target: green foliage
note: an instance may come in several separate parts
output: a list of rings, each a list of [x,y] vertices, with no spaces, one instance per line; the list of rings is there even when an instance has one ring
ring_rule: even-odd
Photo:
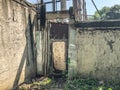
[[[75,78],[71,80],[68,79],[65,86],[64,90],[120,90],[120,86],[118,85],[119,86],[111,84],[111,82],[104,83],[106,84],[101,86],[99,83],[99,80],[91,78],[83,79],[79,78]]]
[[[82,79],[76,78],[72,80],[67,80],[67,83],[64,90],[80,90],[78,89],[83,90],[97,90],[98,88],[98,86],[97,88],[98,84],[96,80],[94,79],[89,79],[91,78],[86,79]]]
[[[103,7],[100,11],[99,9],[100,15],[99,14],[97,11],[95,12],[94,17],[93,15],[94,20],[98,20],[103,19],[103,20],[116,19],[120,19],[120,5],[115,5],[111,7]]]

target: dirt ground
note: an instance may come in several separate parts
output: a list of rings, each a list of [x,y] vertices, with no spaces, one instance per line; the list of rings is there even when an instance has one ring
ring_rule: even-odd
[[[51,79],[47,77],[41,77],[43,78],[39,78],[35,80],[36,79],[32,80],[30,83],[25,83],[19,86],[18,89],[19,90],[63,90],[64,89],[66,80],[62,78],[57,78],[59,79],[55,78],[57,79]]]
[[[115,82],[106,82],[102,80],[100,80],[102,81],[91,78],[81,79],[83,78],[76,78],[69,80],[70,79],[60,78],[53,78],[44,77],[40,78],[35,79],[37,80],[32,80],[32,82],[28,84],[23,84],[20,86],[19,87],[17,90],[120,90],[120,83],[118,82],[119,83]]]

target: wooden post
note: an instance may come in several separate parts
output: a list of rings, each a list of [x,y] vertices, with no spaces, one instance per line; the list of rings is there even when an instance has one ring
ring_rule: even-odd
[[[87,11],[86,6],[86,2],[84,2],[85,4],[85,20],[87,20]]]
[[[83,0],[83,21],[87,20],[87,13],[86,8],[86,4],[85,0]]]
[[[81,7],[82,3],[81,0],[73,0],[73,6],[75,18],[75,21],[81,21],[82,19],[82,15],[81,14],[82,8]]]
[[[66,9],[66,0],[61,0],[61,11],[67,10]]]
[[[87,13],[86,8],[86,4],[85,0],[73,0],[73,6],[75,18],[76,21],[83,21],[87,19]]]
[[[83,21],[85,21],[85,1],[83,0]]]

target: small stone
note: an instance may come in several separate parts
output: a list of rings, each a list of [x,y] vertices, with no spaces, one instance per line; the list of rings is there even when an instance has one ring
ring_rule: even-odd
[[[35,79],[32,79],[32,83],[36,82],[35,81]]]
[[[103,81],[99,81],[99,85],[103,86],[104,85],[104,81],[102,80]]]

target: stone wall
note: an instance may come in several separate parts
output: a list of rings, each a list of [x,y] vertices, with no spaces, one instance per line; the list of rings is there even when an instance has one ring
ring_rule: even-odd
[[[78,74],[80,74],[82,76],[93,76],[99,79],[104,80],[120,80],[120,30],[79,30],[81,31],[77,32],[76,38],[76,42],[77,58],[78,59],[77,70]]]
[[[8,90],[25,81],[34,77],[35,75],[35,70],[34,66],[35,64],[33,52],[34,50],[34,44],[33,39],[34,35],[32,32],[32,23],[34,18],[35,12],[28,8],[17,3],[12,0],[0,0],[0,90]],[[19,0],[17,1],[21,1],[23,0]],[[31,39],[31,35],[33,36]]]

